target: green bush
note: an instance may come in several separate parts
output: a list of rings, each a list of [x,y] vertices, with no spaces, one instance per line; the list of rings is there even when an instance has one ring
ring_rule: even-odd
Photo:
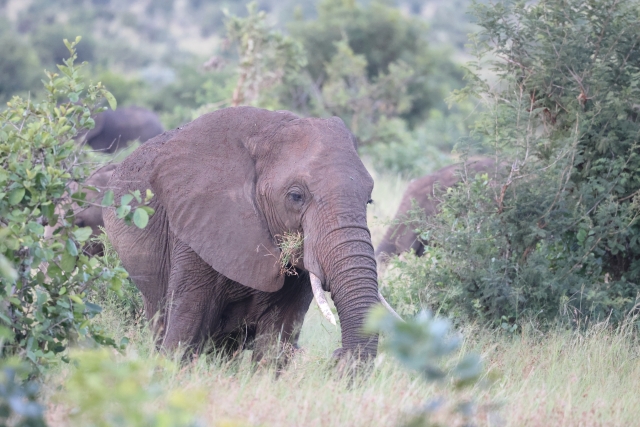
[[[81,189],[74,191],[76,183],[81,183],[90,173],[86,158],[74,139],[78,130],[94,126],[91,108],[105,96],[114,109],[116,100],[99,84],[86,84],[81,77],[80,68],[74,64],[78,39],[71,43],[65,41],[71,55],[59,68],[61,74],[47,73],[45,84],[46,100],[39,102],[14,97],[0,116],[0,242],[2,261],[15,270],[4,267],[0,290],[0,325],[10,331],[2,349],[2,356],[18,355],[41,369],[48,363],[57,361],[71,342],[87,338],[99,344],[116,345],[112,338],[105,335],[91,320],[101,308],[87,299],[98,283],[118,289],[125,283],[127,273],[121,267],[109,268],[98,258],[90,258],[81,251],[91,234],[90,227],[80,228],[74,225],[74,206],[82,206],[86,195]],[[117,210],[119,217],[143,227],[152,210],[144,205],[132,210],[129,204],[134,197],[141,199],[139,195],[125,195]],[[107,192],[102,202],[105,207],[113,204],[113,192]],[[45,226],[51,227],[52,233],[45,235]]]
[[[30,371],[30,366],[15,359],[3,359],[0,363],[0,425],[5,426],[28,427],[45,427],[46,424],[43,417],[44,409],[37,401],[39,386],[33,381],[25,380]]]
[[[640,204],[640,172],[638,102],[640,98],[640,12],[632,3],[611,1],[588,2],[551,0],[534,3],[506,1],[490,6],[476,5],[474,11],[482,30],[474,40],[479,58],[472,65],[469,85],[459,96],[470,94],[486,101],[487,111],[475,127],[483,138],[479,144],[461,144],[458,149],[465,154],[480,147],[504,162],[497,177],[469,177],[461,188],[450,190],[444,197],[441,214],[422,223],[422,236],[427,244],[425,268],[415,269],[414,284],[406,300],[422,302],[446,312],[507,327],[532,318],[542,325],[558,322],[579,325],[609,317],[614,323],[637,311],[640,276],[640,226],[637,221]],[[483,63],[495,70],[498,81],[487,81]]]
[[[96,427],[125,426],[137,427],[194,426],[203,425],[198,422],[196,411],[200,410],[204,402],[204,390],[192,386],[187,390],[178,388],[162,377],[175,378],[179,366],[164,359],[136,359],[117,360],[105,349],[80,352],[71,355],[74,368],[66,380],[63,389],[52,398],[70,411],[70,425]]]
[[[479,355],[472,353],[456,355],[462,349],[462,337],[452,329],[450,320],[442,318],[434,318],[430,311],[422,311],[417,315],[405,321],[399,319],[382,307],[376,307],[367,318],[366,331],[383,333],[385,337],[381,347],[396,358],[406,368],[417,371],[426,382],[450,383],[458,390],[481,384],[483,368]],[[404,425],[408,427],[434,427],[442,425],[433,418],[438,412],[446,414],[447,425],[471,425],[475,414],[476,405],[474,401],[465,396],[455,396],[452,403],[441,397],[432,398],[408,417],[407,421]],[[455,423],[456,418],[465,422]]]
[[[413,70],[413,76],[406,84],[406,90],[411,96],[412,102],[408,109],[402,112],[402,116],[412,127],[422,122],[433,108],[445,110],[444,99],[451,90],[462,87],[462,70],[451,61],[448,52],[431,50],[427,41],[429,31],[425,23],[419,19],[403,15],[399,9],[390,6],[385,1],[373,1],[364,5],[352,0],[322,0],[317,7],[317,19],[293,21],[288,27],[296,39],[301,41],[308,55],[308,64],[307,69],[314,83],[322,86],[329,76],[326,64],[330,63],[342,47],[337,43],[347,39],[349,48],[357,55],[361,55],[366,61],[365,75],[370,82],[381,76],[391,74],[391,65],[403,63]]]
[[[199,69],[195,62],[191,65],[186,65],[178,67],[175,80],[168,84],[157,88],[151,92],[147,92],[143,95],[140,103],[149,107],[155,111],[160,112],[163,123],[168,128],[173,128],[194,120],[193,112],[207,104],[219,102],[221,106],[230,104],[233,87],[233,72],[225,69],[209,72]]]
[[[150,87],[141,80],[136,78],[128,78],[121,74],[110,70],[106,70],[98,74],[98,80],[113,94],[114,98],[118,100],[118,105],[131,105],[146,106],[144,96],[151,91]]]
[[[131,280],[127,279],[120,287],[116,288],[109,286],[99,286],[90,297],[91,301],[99,305],[105,309],[117,313],[118,319],[124,324],[131,326],[135,326],[142,317],[144,308],[141,293]],[[106,233],[104,232],[92,240],[103,246],[103,254],[100,259],[105,267],[112,270],[123,268],[121,262]]]
[[[384,117],[376,127],[376,142],[362,148],[361,153],[371,158],[374,167],[381,172],[390,172],[401,175],[407,178],[415,178],[428,174],[445,166],[451,162],[450,152],[454,145],[469,133],[470,116],[469,107],[458,108],[447,115],[438,110],[432,110],[427,120],[420,126],[412,130],[408,129],[406,122],[398,118],[389,120]]]

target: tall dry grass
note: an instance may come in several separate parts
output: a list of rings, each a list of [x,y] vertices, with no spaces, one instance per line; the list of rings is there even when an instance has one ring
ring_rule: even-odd
[[[316,309],[312,307],[303,326],[300,343],[303,349],[278,378],[268,369],[252,372],[249,352],[232,361],[213,356],[200,358],[183,367],[175,360],[176,370],[160,374],[159,384],[168,392],[181,389],[187,395],[196,390],[205,392],[197,416],[203,426],[400,426],[412,411],[428,400],[438,396],[454,399],[460,395],[448,384],[428,385],[415,373],[406,371],[394,360],[382,353],[378,356],[372,374],[352,382],[338,376],[331,364],[331,353],[339,344],[340,332],[325,320]],[[486,369],[498,378],[486,388],[477,387],[470,392],[479,404],[498,403],[497,411],[478,411],[474,421],[480,426],[629,426],[640,425],[640,401],[636,388],[640,372],[637,336],[629,325],[615,329],[601,323],[584,332],[558,331],[544,334],[528,329],[514,336],[473,327],[466,331],[465,351],[476,351],[482,354]],[[74,422],[70,417],[74,410],[74,402],[65,400],[64,384],[74,367],[68,364],[50,375],[45,392],[49,406],[49,421],[52,426],[83,425],[82,419]],[[152,341],[145,330],[134,328],[120,331],[128,335],[132,342],[124,354],[114,354],[114,364],[139,359],[150,360],[160,357],[153,349]],[[110,330],[119,331],[117,314],[106,311],[102,321]],[[441,414],[437,417],[447,425],[462,425]]]
[[[353,381],[338,376],[331,363],[331,352],[340,345],[340,331],[323,318],[313,304],[302,327],[300,342],[302,349],[278,378],[269,369],[251,370],[249,351],[232,360],[211,356],[198,358],[191,364],[181,365],[175,360],[171,362],[176,369],[164,370],[156,367],[156,387],[167,393],[178,391],[199,400],[195,418],[205,426],[400,426],[412,411],[429,399],[440,395],[453,399],[460,396],[449,384],[426,384],[418,374],[404,370],[395,360],[381,352],[370,375]],[[474,417],[478,426],[640,426],[640,399],[636,390],[640,367],[637,333],[632,322],[613,329],[606,323],[593,326],[585,332],[561,331],[542,333],[529,325],[515,335],[475,327],[466,327],[464,351],[476,351],[481,354],[488,372],[497,379],[485,388],[477,387],[469,392],[481,404],[496,403],[497,411],[479,410]],[[113,352],[114,365],[137,361],[153,363],[160,358],[144,325],[125,324],[116,306],[107,306],[99,319],[103,326],[118,338],[125,336],[131,341],[124,354]],[[51,426],[87,425],[85,419],[74,417],[78,405],[65,394],[65,386],[76,368],[72,365],[64,365],[49,373],[43,394],[48,406],[48,420]],[[397,178],[377,178],[373,198],[375,203],[369,207],[370,226],[375,244],[385,229],[384,221],[392,218],[406,183]],[[446,413],[437,415],[441,425],[460,425],[460,420],[448,417]],[[146,410],[158,409],[161,400],[151,400]],[[117,402],[104,405],[105,411],[110,411]]]

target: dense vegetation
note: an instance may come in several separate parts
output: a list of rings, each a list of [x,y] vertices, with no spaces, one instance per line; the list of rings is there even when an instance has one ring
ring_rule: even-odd
[[[461,18],[467,2],[394,2],[379,0],[263,1],[249,5],[237,1],[0,0],[0,100],[6,104],[0,114],[0,367],[0,424],[44,425],[35,377],[50,408],[63,408],[60,425],[196,425],[205,419],[221,425],[297,424],[290,413],[305,412],[308,425],[320,425],[329,405],[334,424],[435,425],[495,425],[493,399],[518,399],[507,413],[507,425],[534,423],[595,424],[590,388],[608,385],[603,401],[612,407],[630,399],[628,379],[638,375],[635,356],[640,255],[638,215],[640,183],[639,143],[640,10],[636,2],[557,0],[474,3],[472,18]],[[360,153],[377,171],[375,205],[369,211],[373,240],[379,240],[384,219],[392,214],[406,179],[429,172],[459,157],[481,154],[496,157],[500,166],[490,174],[464,177],[462,185],[440,193],[442,213],[428,219],[418,210],[408,219],[427,245],[424,257],[403,254],[381,280],[382,291],[408,318],[426,308],[448,316],[477,337],[464,342],[452,336],[448,322],[423,314],[405,324],[388,317],[372,317],[370,326],[384,332],[381,348],[417,374],[400,371],[393,360],[378,358],[369,380],[339,378],[327,360],[339,337],[311,312],[301,338],[309,354],[300,354],[278,383],[269,372],[251,373],[247,358],[202,357],[187,368],[156,354],[141,316],[140,298],[107,242],[105,256],[90,258],[81,252],[91,231],[73,225],[73,207],[83,204],[82,182],[95,164],[106,160],[75,145],[76,132],[94,125],[90,115],[116,101],[122,105],[143,105],[159,113],[168,129],[221,107],[244,104],[295,111],[302,115],[339,115],[358,137]],[[143,227],[152,211],[127,205],[140,193],[115,201],[107,194],[101,203],[118,205],[119,216]],[[637,419],[631,404],[610,413],[611,424],[626,424]],[[489,361],[486,376],[476,356],[451,358],[464,344],[480,351]],[[471,39],[474,58],[465,71],[456,60],[469,54],[463,49],[467,30],[479,30]],[[572,418],[557,400],[568,397],[548,390],[563,389],[583,414]],[[618,384],[596,374],[615,367],[628,373]],[[104,345],[121,352],[68,350]],[[582,373],[586,358],[597,367]],[[548,403],[525,408],[524,401]],[[61,42],[82,35],[81,43]],[[57,230],[45,238],[46,225]],[[291,382],[300,386],[292,396]],[[355,412],[353,401],[365,408]]]
[[[640,41],[637,6],[630,2],[546,1],[533,5],[508,0],[494,7],[476,6],[474,12],[482,29],[475,39],[478,61],[472,64],[469,87],[457,94],[481,97],[487,108],[474,130],[482,135],[481,144],[461,143],[458,148],[463,154],[483,150],[503,162],[494,181],[485,176],[469,177],[464,186],[443,196],[442,215],[418,223],[429,246],[426,259],[412,259],[400,265],[412,291],[397,293],[407,305],[421,301],[457,317],[480,320],[512,328],[531,320],[546,327],[557,322],[574,326],[609,318],[616,322],[636,313],[640,278],[638,207],[640,184],[638,148],[640,129],[638,114],[640,56],[636,47]],[[487,66],[496,73],[493,82],[481,76]],[[481,62],[489,54],[493,55],[489,63]]]
[[[8,40],[0,45],[0,100],[29,91],[39,96],[38,83],[42,68],[53,69],[67,54],[61,39],[83,35],[83,41],[78,47],[78,60],[90,62],[86,75],[98,79],[113,93],[120,105],[136,104],[150,108],[160,114],[167,128],[173,128],[207,111],[234,104],[234,92],[238,85],[237,72],[254,60],[253,79],[243,84],[247,97],[243,103],[319,116],[338,115],[351,125],[377,168],[416,177],[445,162],[456,139],[467,132],[472,105],[466,102],[448,109],[444,99],[450,91],[463,86],[461,67],[452,60],[456,43],[434,46],[428,24],[419,16],[402,13],[388,2],[378,0],[361,4],[351,0],[324,0],[317,2],[289,2],[260,2],[250,11],[240,2],[167,1],[141,2],[138,9],[121,0],[95,2],[62,0],[55,2],[33,0],[29,2],[6,1],[1,7],[10,19],[0,20],[0,36]],[[242,17],[254,32],[244,40],[237,39],[239,27],[232,16]],[[449,31],[454,39],[459,39],[464,24],[452,21]],[[257,43],[251,57],[243,46],[250,39]],[[273,44],[279,36],[288,47]],[[67,12],[63,15],[56,12],[61,8]]]

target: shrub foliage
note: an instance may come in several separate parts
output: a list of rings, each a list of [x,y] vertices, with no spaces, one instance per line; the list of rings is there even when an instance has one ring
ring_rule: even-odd
[[[441,214],[422,223],[422,236],[429,246],[426,259],[401,262],[400,276],[412,278],[406,292],[397,292],[396,299],[408,306],[433,305],[444,311],[507,326],[518,323],[523,316],[549,324],[561,319],[577,324],[608,317],[618,321],[636,308],[640,272],[639,207],[640,175],[638,101],[640,97],[640,19],[638,8],[630,2],[604,1],[551,0],[534,3],[508,0],[489,6],[477,4],[473,11],[482,30],[474,39],[477,57],[469,69],[470,84],[457,96],[480,96],[488,110],[476,125],[484,145],[461,144],[458,149],[465,154],[481,148],[492,153],[502,164],[495,176],[466,177],[464,185],[444,195]],[[484,78],[487,66],[497,74],[494,82]]]
[[[89,174],[91,165],[74,138],[81,129],[94,127],[91,108],[104,98],[115,108],[115,98],[100,84],[86,84],[80,76],[82,66],[75,66],[77,38],[75,42],[65,42],[72,56],[59,67],[59,74],[48,72],[45,83],[46,99],[40,103],[14,96],[0,117],[0,261],[3,265],[0,290],[0,333],[4,341],[2,356],[19,355],[40,368],[63,353],[71,341],[87,338],[101,344],[116,344],[89,320],[101,311],[99,306],[88,301],[89,296],[99,283],[119,290],[128,275],[121,267],[109,268],[98,258],[90,258],[81,251],[91,234],[91,227],[80,228],[74,225],[74,211],[83,205],[86,194],[78,187]],[[132,210],[128,204],[135,195],[127,195],[118,208],[120,216],[143,227],[150,212],[146,206]],[[106,192],[103,205],[113,205],[113,192]],[[45,236],[45,226],[51,227],[52,232]]]

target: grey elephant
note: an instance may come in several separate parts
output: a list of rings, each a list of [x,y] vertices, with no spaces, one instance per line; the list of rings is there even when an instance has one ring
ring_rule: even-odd
[[[84,134],[86,143],[95,150],[108,153],[112,153],[119,149],[126,147],[129,142],[136,140],[144,142],[153,137],[162,133],[164,129],[157,115],[153,112],[144,108],[131,106],[133,107],[122,107],[115,110],[107,110],[100,113],[94,117],[95,123],[95,127]]]
[[[323,291],[330,292],[341,322],[342,346],[333,355],[369,358],[376,355],[378,336],[363,334],[363,322],[370,308],[380,302],[374,253],[366,218],[366,206],[370,199],[374,182],[357,155],[354,137],[339,118],[323,119],[301,118],[287,111],[274,112],[250,107],[233,107],[207,114],[181,128],[166,132],[142,145],[119,165],[109,183],[117,198],[131,191],[151,189],[156,194],[149,205],[156,210],[145,229],[126,226],[110,207],[103,210],[107,234],[130,276],[142,294],[146,313],[161,347],[168,350],[185,347],[198,352],[209,338],[216,347],[236,351],[253,340],[255,361],[261,360],[274,343],[296,345],[301,324],[314,296],[324,314],[332,319]],[[283,274],[279,262],[278,237],[288,232],[303,232],[303,258],[292,266],[296,274]]]
[[[484,157],[470,158],[465,164],[458,163],[447,166],[433,173],[414,180],[409,185],[402,197],[400,205],[394,217],[393,224],[388,227],[382,241],[376,249],[375,254],[379,265],[383,267],[390,256],[397,255],[413,249],[418,256],[422,255],[424,248],[424,243],[419,239],[414,227],[407,223],[409,213],[412,209],[414,201],[424,212],[427,217],[434,215],[438,212],[438,208],[440,201],[435,195],[436,189],[446,189],[460,182],[463,167],[471,178],[478,173],[486,172],[494,176],[497,172],[495,159]]]

